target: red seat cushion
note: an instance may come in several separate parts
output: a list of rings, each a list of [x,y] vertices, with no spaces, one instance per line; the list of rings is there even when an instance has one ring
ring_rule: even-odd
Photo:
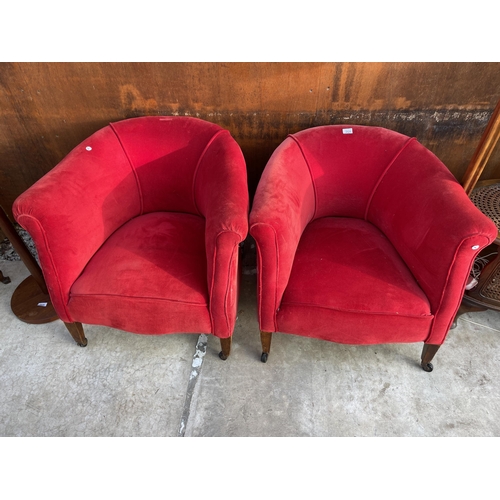
[[[277,318],[279,331],[319,337],[337,342],[362,344],[397,341],[423,341],[428,332],[422,322],[430,324],[432,319],[429,302],[410,271],[387,238],[375,226],[361,219],[326,217],[317,219],[307,226],[298,245],[290,277]],[[401,328],[391,334],[384,332],[390,330],[388,322],[395,325],[401,323]]]
[[[209,333],[211,329],[208,307],[207,273],[204,236],[205,222],[202,217],[188,214],[156,212],[137,217],[126,223],[111,236],[96,253],[71,288],[69,307],[70,312],[82,322],[92,324],[104,324],[136,333],[155,333],[190,332]]]

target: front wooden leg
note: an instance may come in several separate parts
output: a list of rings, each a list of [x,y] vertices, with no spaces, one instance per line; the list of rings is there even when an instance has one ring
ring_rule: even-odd
[[[262,350],[261,360],[263,363],[267,362],[268,356],[268,355],[270,351],[272,336],[272,332],[267,332],[261,331],[260,334],[261,338]]]
[[[87,340],[85,336],[82,324],[77,322],[73,323],[65,323],[64,324],[72,336],[75,341],[79,346],[83,347],[87,346]]]
[[[227,338],[222,338],[220,339],[221,347],[222,350],[219,354],[219,358],[223,360],[225,360],[229,357],[231,349],[232,340],[232,336]]]
[[[421,367],[427,372],[433,372],[433,367],[431,361],[436,353],[440,347],[440,345],[430,344],[425,344],[422,351],[421,362]]]

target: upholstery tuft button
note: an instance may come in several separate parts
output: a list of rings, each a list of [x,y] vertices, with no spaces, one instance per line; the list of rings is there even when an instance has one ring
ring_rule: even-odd
[[[479,245],[474,245],[473,247],[472,245],[472,250],[476,250],[479,249]]]
[[[88,146],[86,148],[87,151],[91,151],[92,149],[92,147]]]

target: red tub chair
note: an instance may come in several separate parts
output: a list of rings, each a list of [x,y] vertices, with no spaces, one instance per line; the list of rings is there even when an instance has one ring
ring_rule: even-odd
[[[267,362],[273,332],[293,334],[352,345],[367,344],[424,342],[420,366],[426,371],[432,371],[432,358],[445,339],[459,307],[474,259],[483,248],[493,242],[497,234],[496,226],[473,205],[458,182],[438,158],[413,138],[380,127],[331,125],[315,127],[291,135],[276,149],[265,168],[256,191],[250,215],[250,233],[256,242],[258,274],[258,317],[261,331],[262,361]]]
[[[212,334],[221,339],[221,360],[229,355],[236,316],[239,248],[248,232],[248,192],[245,162],[240,148],[228,132],[215,124],[191,117],[137,117],[113,123],[97,131],[73,150],[53,169],[17,198],[13,206],[14,217],[33,239],[54,308],[78,344],[84,347],[87,343],[81,323],[103,325],[139,334],[196,333]]]

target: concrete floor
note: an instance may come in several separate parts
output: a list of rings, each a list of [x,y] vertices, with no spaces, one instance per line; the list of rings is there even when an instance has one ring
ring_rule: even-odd
[[[10,308],[10,298],[15,288],[29,274],[22,262],[0,260],[0,268],[13,282],[7,285],[0,283],[0,436],[165,436],[262,436],[316,436],[321,437],[388,436],[500,436],[500,313],[489,311],[463,315],[434,360],[434,372],[426,373],[419,366],[421,344],[407,344],[367,346],[346,346],[284,334],[275,334],[268,363],[260,363],[260,342],[256,311],[254,266],[245,266],[237,325],[234,333],[232,354],[225,363],[218,358],[219,340],[211,336],[178,334],[161,336],[141,336],[104,327],[85,325],[88,346],[82,349],[75,344],[61,321],[40,325],[29,325],[17,320]]]

